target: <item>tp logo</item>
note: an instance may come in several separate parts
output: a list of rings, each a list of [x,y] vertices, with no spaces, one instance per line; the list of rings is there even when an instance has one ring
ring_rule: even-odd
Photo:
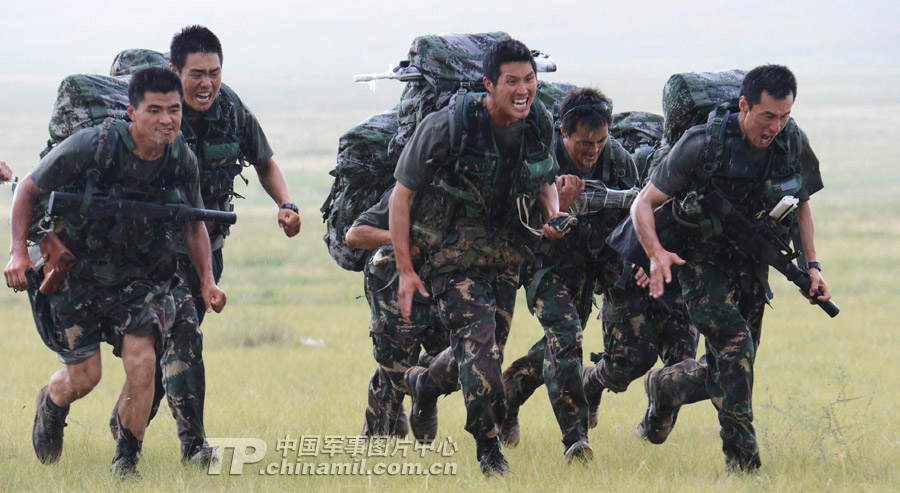
[[[231,475],[238,475],[242,474],[244,464],[254,464],[260,462],[265,456],[267,452],[267,445],[263,440],[256,438],[209,438],[207,439],[211,446],[220,448],[221,453],[220,460],[210,462],[208,474],[213,475],[217,475],[221,474],[222,464],[221,458],[224,458],[224,452],[229,449],[233,449],[233,453],[229,473]]]

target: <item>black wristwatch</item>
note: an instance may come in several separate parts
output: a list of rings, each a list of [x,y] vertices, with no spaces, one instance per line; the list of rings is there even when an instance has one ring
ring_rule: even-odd
[[[279,209],[287,209],[292,211],[295,213],[299,214],[299,210],[298,206],[293,203],[288,202],[280,206]]]
[[[819,270],[821,274],[822,270],[820,263],[816,261],[812,261],[807,263],[807,270],[815,268],[815,269]]]

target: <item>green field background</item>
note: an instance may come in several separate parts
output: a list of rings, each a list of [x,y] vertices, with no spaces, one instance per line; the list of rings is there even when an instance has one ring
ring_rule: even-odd
[[[474,442],[464,430],[463,398],[458,394],[439,400],[440,440],[452,439],[460,449],[449,459],[433,453],[388,462],[457,463],[455,476],[263,476],[258,465],[247,465],[242,475],[213,475],[180,465],[174,422],[165,406],[147,431],[140,468],[143,481],[121,485],[106,473],[115,447],[106,423],[125,376],[120,361],[103,348],[103,380],[90,395],[71,406],[62,461],[47,468],[35,459],[30,440],[36,393],[61,366],[36,335],[26,295],[0,289],[0,491],[236,490],[403,491],[417,490],[672,491],[887,491],[900,489],[900,392],[898,320],[900,316],[900,171],[897,148],[900,137],[900,69],[861,63],[849,70],[836,70],[820,59],[815,67],[798,61],[799,96],[793,112],[819,157],[826,188],[812,198],[818,253],[834,299],[843,309],[835,320],[808,304],[775,272],[771,277],[776,296],[766,313],[757,360],[753,411],[764,467],[754,475],[728,475],[725,470],[715,411],[707,401],[681,410],[676,428],[666,443],[655,447],[633,436],[647,401],[639,380],[621,394],[603,394],[599,427],[589,433],[596,459],[587,466],[565,464],[559,432],[545,392],[541,388],[520,412],[522,442],[507,452],[513,473],[485,482],[475,460]],[[324,247],[320,206],[328,192],[338,137],[356,122],[397,102],[401,84],[381,81],[374,92],[349,82],[350,72],[341,72],[340,83],[307,81],[301,75],[265,80],[251,77],[236,63],[224,77],[259,117],[273,145],[303,219],[300,237],[287,240],[277,227],[275,207],[262,190],[252,170],[245,173],[250,185],[236,182],[238,222],[224,248],[226,265],[221,287],[229,294],[224,313],[208,316],[203,326],[207,372],[206,420],[208,437],[257,437],[269,445],[263,465],[282,460],[275,443],[286,436],[354,436],[362,427],[367,383],[375,368],[368,331],[369,310],[362,295],[362,275],[338,269]],[[34,79],[0,76],[0,156],[22,177],[34,163],[46,137],[45,128],[55,89],[63,73]],[[617,110],[659,111],[661,87],[672,70],[671,63],[655,71],[620,73],[577,67],[547,78],[600,86],[614,98]],[[505,364],[523,354],[542,332],[519,298]],[[601,322],[591,319],[585,333],[585,354],[602,351]],[[405,52],[406,43],[399,43],[390,56],[355,71],[378,71]],[[8,222],[10,187],[0,187],[0,221]],[[85,63],[99,72],[111,55],[100,54]],[[729,67],[770,61],[743,58]],[[7,245],[10,231],[0,227],[0,244]],[[709,66],[684,63],[682,70],[717,68]],[[349,460],[320,456],[316,462]],[[287,104],[284,95],[300,96]]]

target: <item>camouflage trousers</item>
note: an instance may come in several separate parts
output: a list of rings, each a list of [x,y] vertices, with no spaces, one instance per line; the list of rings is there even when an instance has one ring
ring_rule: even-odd
[[[437,302],[442,325],[449,331],[450,347],[440,353],[428,366],[423,380],[423,391],[430,395],[445,395],[462,388],[467,415],[465,429],[478,440],[495,438],[506,415],[506,408],[501,369],[504,348],[508,338],[519,284],[519,266],[515,265],[501,268],[474,268],[437,275],[431,281],[431,294]]]
[[[760,467],[759,449],[753,425],[752,401],[753,367],[760,340],[762,319],[766,300],[765,287],[746,260],[735,255],[723,255],[711,261],[689,261],[679,272],[686,304],[692,320],[698,331],[704,335],[706,347],[706,365],[690,359],[663,370],[658,381],[656,397],[660,406],[671,409],[681,405],[710,399],[717,411],[726,462],[730,468],[746,470]]]
[[[182,459],[188,459],[204,446],[206,437],[203,418],[205,399],[205,368],[202,357],[203,336],[200,327],[206,310],[202,295],[201,283],[192,263],[186,255],[179,255],[178,272],[179,283],[172,291],[176,307],[175,323],[165,336],[162,355],[158,362],[151,420],[157,413],[161,400],[166,397],[174,419],[181,444]],[[214,278],[218,283],[224,266],[221,248],[212,252]]]
[[[45,344],[56,353],[59,360],[70,366],[84,361],[98,351],[101,342],[106,341],[112,345],[116,356],[120,356],[122,337],[127,334],[154,335],[156,351],[161,351],[163,334],[168,331],[175,317],[175,308],[170,290],[175,278],[159,281],[146,279],[136,280],[115,286],[108,286],[93,280],[70,275],[53,294],[45,295],[40,293],[36,286],[27,288],[37,329]]]
[[[409,324],[403,320],[397,301],[397,280],[382,288],[385,281],[367,272],[365,279],[365,291],[372,315],[370,333],[373,343],[373,354],[378,366],[369,383],[364,434],[368,436],[386,436],[392,433],[401,410],[404,396],[409,393],[404,378],[406,370],[419,364],[425,364],[449,346],[448,334],[441,324],[435,303],[413,302]],[[426,352],[419,358],[422,348]]]
[[[631,382],[641,377],[655,365],[658,358],[667,367],[696,356],[699,334],[692,324],[686,307],[679,298],[668,308],[650,297],[647,289],[639,287],[630,275],[624,288],[610,286],[604,289],[600,318],[603,323],[604,352],[590,355],[596,366],[587,373],[590,380],[613,392],[624,392]],[[669,284],[665,289],[679,289],[677,283]]]
[[[534,293],[532,309],[544,329],[544,336],[530,348],[527,354],[513,362],[504,373],[504,381],[508,415],[517,415],[519,408],[542,384],[546,384],[550,402],[561,430],[563,443],[566,448],[587,435],[589,409],[583,387],[582,348],[583,330],[591,310],[593,298],[593,286],[587,286],[587,269],[554,269],[547,271],[527,272],[525,286]],[[591,290],[591,296],[586,299],[581,295],[585,288]]]

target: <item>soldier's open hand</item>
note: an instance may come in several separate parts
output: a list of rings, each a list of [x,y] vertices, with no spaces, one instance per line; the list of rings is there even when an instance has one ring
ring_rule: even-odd
[[[664,285],[672,282],[672,265],[683,265],[687,262],[675,253],[660,249],[662,250],[658,253],[650,257],[651,264],[650,281],[650,288],[649,292],[650,296],[656,299],[662,296],[664,292]]]

